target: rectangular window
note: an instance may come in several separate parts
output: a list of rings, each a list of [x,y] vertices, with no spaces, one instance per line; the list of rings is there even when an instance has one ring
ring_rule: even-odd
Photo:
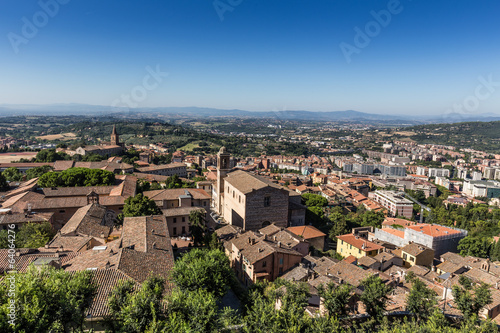
[[[410,256],[410,261],[414,262],[415,261],[415,257]]]
[[[283,265],[283,258],[279,258],[279,265]]]
[[[177,222],[177,218],[174,217],[173,219],[173,223],[176,223]]]
[[[265,266],[266,268],[266,263],[267,265],[266,261],[263,261],[262,264],[263,269]]]
[[[185,234],[185,226],[182,226],[182,234]]]
[[[279,270],[279,275],[282,275],[283,273],[283,268],[280,267]]]
[[[271,204],[271,198],[270,196],[266,196],[265,198],[264,196],[264,207],[269,207]]]
[[[359,254],[361,254],[361,249],[357,250],[359,251]]]
[[[59,210],[59,213],[65,213],[65,210]]]
[[[403,259],[406,260],[407,260],[407,255],[405,254],[403,254]]]
[[[173,229],[173,235],[176,236],[177,234],[177,229],[175,226]]]
[[[182,222],[185,222],[185,217],[182,217]]]

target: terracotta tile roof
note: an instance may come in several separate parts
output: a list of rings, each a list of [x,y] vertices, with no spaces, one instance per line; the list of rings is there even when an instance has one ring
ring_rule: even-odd
[[[336,264],[328,269],[327,272],[329,276],[339,279],[342,279],[342,281],[350,284],[355,287],[359,286],[360,282],[369,276],[373,275],[373,271],[365,270],[355,265],[353,265],[343,261],[341,261]]]
[[[323,285],[325,287],[330,283],[334,282],[332,278],[325,275],[321,275],[310,281],[307,283],[316,289],[318,289],[320,285]]]
[[[85,235],[90,236],[106,238],[108,237],[114,225],[114,219],[116,214],[107,210],[106,207],[95,204],[90,204],[78,209],[75,213],[60,230],[62,235],[71,234]]]
[[[87,245],[93,238],[89,236],[65,236],[58,234],[47,244],[49,248],[62,250],[69,251],[79,251]]]
[[[286,248],[282,246],[278,246],[276,243],[268,241],[262,239],[262,240],[253,245],[250,246],[241,251],[242,255],[247,259],[248,259],[251,264],[253,264],[262,259],[268,256],[273,253],[280,253],[289,255],[293,255],[302,257],[302,254],[292,249]]]
[[[74,258],[79,255],[79,253],[73,252],[64,252],[60,253],[52,252],[42,252],[36,249],[17,249],[19,256],[14,256],[15,262],[15,266],[17,270],[21,272],[25,272],[30,264],[39,258],[52,258],[59,259],[62,266]],[[0,249],[0,274],[10,269],[8,259],[10,259],[8,256],[8,249]]]
[[[368,251],[379,250],[383,249],[383,247],[353,234],[344,234],[346,235],[337,236],[338,239],[343,241],[363,251]]]
[[[288,281],[302,281],[307,279],[313,272],[308,268],[300,265],[296,267],[295,267],[287,272],[283,275],[282,274],[281,278]]]
[[[399,218],[396,218],[386,217],[382,223],[383,227],[384,225],[391,226],[395,224],[403,226],[406,226],[415,225],[415,222]]]
[[[440,270],[446,273],[454,273],[458,271],[463,267],[462,265],[458,265],[448,261],[446,261],[436,266],[439,270]]]
[[[288,230],[296,235],[300,236],[307,240],[319,237],[323,237],[327,235],[325,234],[313,226],[306,225],[304,226],[300,226],[290,227],[286,229]]]
[[[404,230],[402,230],[391,228],[386,228],[388,227],[380,229],[380,230],[398,237],[400,238],[404,238]]]
[[[284,188],[274,183],[266,178],[251,174],[241,170],[237,170],[228,174],[224,181],[230,184],[244,194],[249,193],[255,190],[261,189],[269,186],[275,188],[284,190]]]
[[[387,252],[382,252],[378,254],[374,257],[374,258],[379,261],[379,262],[388,261],[396,257],[393,253]]]
[[[314,263],[313,270],[320,275],[326,275],[329,268],[333,267],[333,266],[340,261],[337,260],[332,258],[326,257],[322,257],[317,259]]]
[[[356,264],[357,260],[357,258],[351,255],[347,257],[342,260],[343,261],[350,264]]]
[[[178,189],[170,189],[160,190],[146,191],[142,193],[150,199],[157,201],[162,200],[175,200],[179,198],[179,196],[185,195],[187,190],[194,200],[209,200],[211,197],[205,190],[201,189],[188,188],[184,189],[183,187]]]
[[[96,284],[97,288],[96,292],[87,311],[86,315],[89,315],[93,318],[102,318],[111,314],[108,304],[108,298],[111,292],[118,284],[121,280],[132,280],[138,289],[139,284],[126,274],[118,270],[107,269],[99,269],[94,271],[93,270],[92,282]]]
[[[227,225],[215,230],[215,232],[219,239],[227,240],[233,238],[239,233],[241,232],[241,228],[231,225]]]
[[[201,210],[204,214],[206,214],[206,210],[204,208],[200,207],[194,207],[188,206],[190,207],[181,207],[165,209],[162,209],[163,215],[167,217],[171,217],[188,215],[193,211]]]
[[[19,223],[40,223],[45,222],[50,220],[54,214],[52,213],[33,213],[29,215],[22,213],[14,213],[10,214],[0,215],[0,225],[4,224]]]
[[[137,169],[141,172],[149,172],[158,170],[162,170],[181,167],[186,167],[186,164],[182,163],[169,163],[171,164],[158,165],[150,164],[150,166],[146,167],[139,168]]]
[[[271,236],[280,231],[281,231],[281,228],[276,226],[275,224],[271,224],[267,226],[260,229],[259,230],[260,233],[264,235]]]
[[[408,229],[411,229],[433,237],[437,237],[442,236],[453,234],[457,234],[462,233],[458,230],[457,230],[447,227],[441,225],[423,224],[416,224],[418,225],[411,226],[407,226]]]
[[[77,270],[84,270],[89,268],[96,269],[117,269],[141,283],[151,274],[156,274],[162,276],[167,280],[166,289],[171,290],[173,286],[169,279],[171,270],[173,267],[174,261],[170,238],[167,227],[165,217],[161,216],[145,216],[141,217],[125,218],[123,227],[122,238],[106,244],[106,249],[101,251],[96,251],[92,250],[86,251],[76,258],[67,263],[66,270],[72,271]]]
[[[374,264],[380,261],[372,257],[366,256],[364,256],[357,260],[357,264],[360,265],[364,266],[369,267]]]
[[[422,253],[428,250],[433,251],[435,251],[423,245],[416,243],[410,243],[412,244],[408,244],[402,248],[401,249],[402,252],[405,252],[411,255],[416,256],[420,255]]]
[[[412,272],[416,275],[420,276],[424,276],[431,271],[430,270],[430,269],[424,266],[419,265],[415,265],[409,268],[408,268],[407,272]]]
[[[59,197],[85,196],[92,192],[92,191],[101,196],[108,195],[116,186],[91,186],[85,187],[65,187],[47,188],[43,188],[42,191],[46,198]]]

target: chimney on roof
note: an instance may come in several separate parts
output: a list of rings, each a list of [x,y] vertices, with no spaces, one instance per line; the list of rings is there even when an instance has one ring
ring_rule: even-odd
[[[281,248],[281,241],[278,241],[277,245],[279,245],[277,246]]]
[[[153,242],[152,247],[154,249],[156,249],[156,242]]]
[[[107,261],[105,267],[105,269],[109,269],[110,267],[110,263],[111,262]]]

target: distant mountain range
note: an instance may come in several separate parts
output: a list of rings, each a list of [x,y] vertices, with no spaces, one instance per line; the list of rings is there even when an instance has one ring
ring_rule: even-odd
[[[249,118],[270,118],[288,120],[331,121],[338,121],[368,123],[403,124],[411,125],[429,123],[452,123],[468,121],[493,121],[500,120],[500,115],[491,113],[475,114],[468,114],[452,113],[437,115],[393,115],[366,113],[352,110],[338,111],[309,111],[301,110],[279,111],[248,111],[235,109],[231,110],[197,107],[172,107],[138,108],[132,109],[106,106],[79,104],[20,105],[14,104],[0,104],[0,116],[33,115],[73,115],[106,116],[115,115],[125,117],[146,117],[156,116],[163,117],[167,116],[172,119],[189,118],[205,118],[226,117]]]

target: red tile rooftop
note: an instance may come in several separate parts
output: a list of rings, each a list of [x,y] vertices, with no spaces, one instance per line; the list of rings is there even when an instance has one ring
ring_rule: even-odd
[[[370,251],[383,249],[383,247],[358,236],[351,234],[344,234],[346,235],[337,236],[338,239],[343,241],[354,246],[355,247],[364,251]]]
[[[403,230],[399,230],[391,228],[382,228],[381,230],[388,233],[398,237],[400,238],[404,238],[404,232]]]
[[[453,234],[459,234],[460,232],[461,231],[457,230],[447,227],[439,225],[423,224],[419,224],[415,225],[406,227],[409,229],[415,230],[415,231],[424,233],[425,234],[430,236],[435,237],[443,236]]]

